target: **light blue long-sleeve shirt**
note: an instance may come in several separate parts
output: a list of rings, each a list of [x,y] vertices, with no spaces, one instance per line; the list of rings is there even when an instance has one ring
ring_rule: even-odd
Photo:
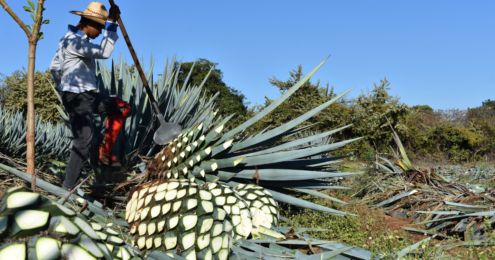
[[[92,43],[89,37],[74,26],[69,25],[69,30],[60,41],[58,49],[49,67],[58,90],[79,93],[98,89],[96,74],[96,64],[94,59],[106,59],[110,57],[113,51],[115,42],[118,38],[117,29],[118,27],[116,23],[107,22],[105,26],[105,31],[100,45]]]

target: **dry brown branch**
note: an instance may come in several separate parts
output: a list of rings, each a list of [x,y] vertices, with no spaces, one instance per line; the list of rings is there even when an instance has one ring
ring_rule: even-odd
[[[64,197],[64,199],[62,203],[61,203],[62,205],[65,204],[65,203],[70,196],[86,182],[91,176],[90,174],[89,176],[80,183],[75,187],[70,190]]]
[[[79,211],[81,213],[86,209],[89,203],[88,204],[88,200],[85,200],[85,203],[84,203]]]

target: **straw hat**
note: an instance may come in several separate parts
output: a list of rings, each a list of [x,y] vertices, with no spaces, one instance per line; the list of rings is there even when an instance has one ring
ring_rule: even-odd
[[[96,2],[91,2],[85,10],[84,12],[78,11],[70,11],[70,13],[84,17],[99,23],[105,25],[106,21],[108,18],[108,13],[106,8],[102,3]]]

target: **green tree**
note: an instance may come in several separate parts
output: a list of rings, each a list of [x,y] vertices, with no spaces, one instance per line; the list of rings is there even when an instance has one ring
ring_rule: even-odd
[[[60,122],[59,113],[56,108],[56,106],[59,102],[50,85],[52,74],[47,70],[43,72],[37,71],[34,76],[34,95],[35,111],[37,116],[42,116],[45,120],[49,120],[53,122]],[[1,75],[0,84],[0,101],[6,109],[18,109],[23,110],[24,115],[27,116],[27,95],[26,91],[27,83],[27,74],[25,70],[17,70],[9,76]]]
[[[26,34],[29,45],[28,60],[27,85],[27,102],[28,106],[27,121],[28,123],[26,139],[27,143],[27,151],[26,155],[27,165],[27,173],[33,175],[35,171],[35,129],[34,94],[34,85],[35,63],[37,44],[43,37],[43,33],[40,31],[42,24],[48,24],[50,20],[44,20],[43,18],[44,4],[45,0],[38,0],[37,5],[35,5],[32,1],[28,0],[29,6],[23,6],[24,10],[31,13],[31,17],[34,23],[31,25],[26,25],[8,5],[4,0],[0,0],[0,4],[3,8],[21,28],[24,32]],[[31,189],[35,190],[34,183]]]
[[[409,107],[405,104],[400,102],[400,98],[392,96],[388,94],[390,82],[385,78],[380,81],[380,85],[374,84],[373,90],[361,93],[355,100],[356,112],[353,116],[353,121],[354,125],[353,129],[355,137],[362,136],[365,144],[369,147],[373,147],[382,151],[388,150],[388,147],[393,144],[389,122],[402,139],[406,136],[408,130],[405,119],[409,112]],[[362,148],[367,149],[367,146]]]
[[[331,86],[327,83],[325,87],[321,87],[319,80],[315,84],[308,80],[288,99],[268,115],[259,121],[249,129],[249,133],[255,133],[264,129],[270,126],[274,128],[284,124],[306,113],[320,105],[330,100],[336,96]],[[342,126],[344,122],[343,117],[336,114],[346,115],[346,108],[342,103],[336,102],[326,109],[304,122],[301,126],[311,125],[314,124],[308,131],[321,132],[333,127]],[[275,77],[269,78],[269,83],[273,86],[277,87],[282,94],[300,81],[304,76],[302,72],[302,65],[299,65],[297,69],[289,72],[289,79],[285,80],[280,80]],[[256,113],[270,105],[273,101],[266,97],[265,103],[255,107],[253,112]]]
[[[482,102],[482,106],[487,107],[491,107],[489,108],[495,109],[495,100],[491,100],[489,99],[487,100]]]
[[[467,116],[470,121],[475,120],[487,120],[491,122],[489,123],[493,123],[495,119],[495,102],[489,99],[487,100],[482,102],[482,104],[480,107],[472,108],[468,108],[467,112]]]
[[[219,95],[217,98],[217,107],[219,110],[219,114],[225,117],[235,113],[236,115],[229,122],[226,128],[229,129],[236,126],[241,123],[244,122],[248,114],[247,103],[245,103],[245,96],[238,90],[227,85],[223,80],[223,72],[219,69],[214,68],[216,64],[206,59],[199,59],[196,63],[192,62],[188,62],[180,64],[178,80],[179,85],[182,86],[192,68],[193,64],[195,65],[188,83],[192,86],[197,85],[199,86],[210,70],[213,68],[204,85],[202,93],[209,97],[213,97],[218,91]],[[179,65],[177,62],[176,66],[178,69]]]
[[[413,106],[411,109],[412,112],[416,112],[422,114],[428,115],[432,115],[434,112],[433,108],[427,105],[415,105],[417,106]]]

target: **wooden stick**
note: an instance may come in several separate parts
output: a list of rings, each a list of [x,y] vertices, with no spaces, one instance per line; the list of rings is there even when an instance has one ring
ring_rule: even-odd
[[[62,203],[61,204],[63,205],[73,193],[83,185],[91,176],[90,174],[86,179],[85,179],[79,184],[68,192],[64,197],[64,199]]]
[[[118,23],[126,43],[128,47],[139,74],[142,80],[143,86],[144,86],[153,109],[155,112],[158,118],[163,118],[163,116],[160,111],[157,105],[152,92],[146,79],[146,76],[141,66],[135,51],[129,37],[124,25],[120,16],[119,15]],[[109,0],[111,6],[114,6],[115,4],[113,0]]]

